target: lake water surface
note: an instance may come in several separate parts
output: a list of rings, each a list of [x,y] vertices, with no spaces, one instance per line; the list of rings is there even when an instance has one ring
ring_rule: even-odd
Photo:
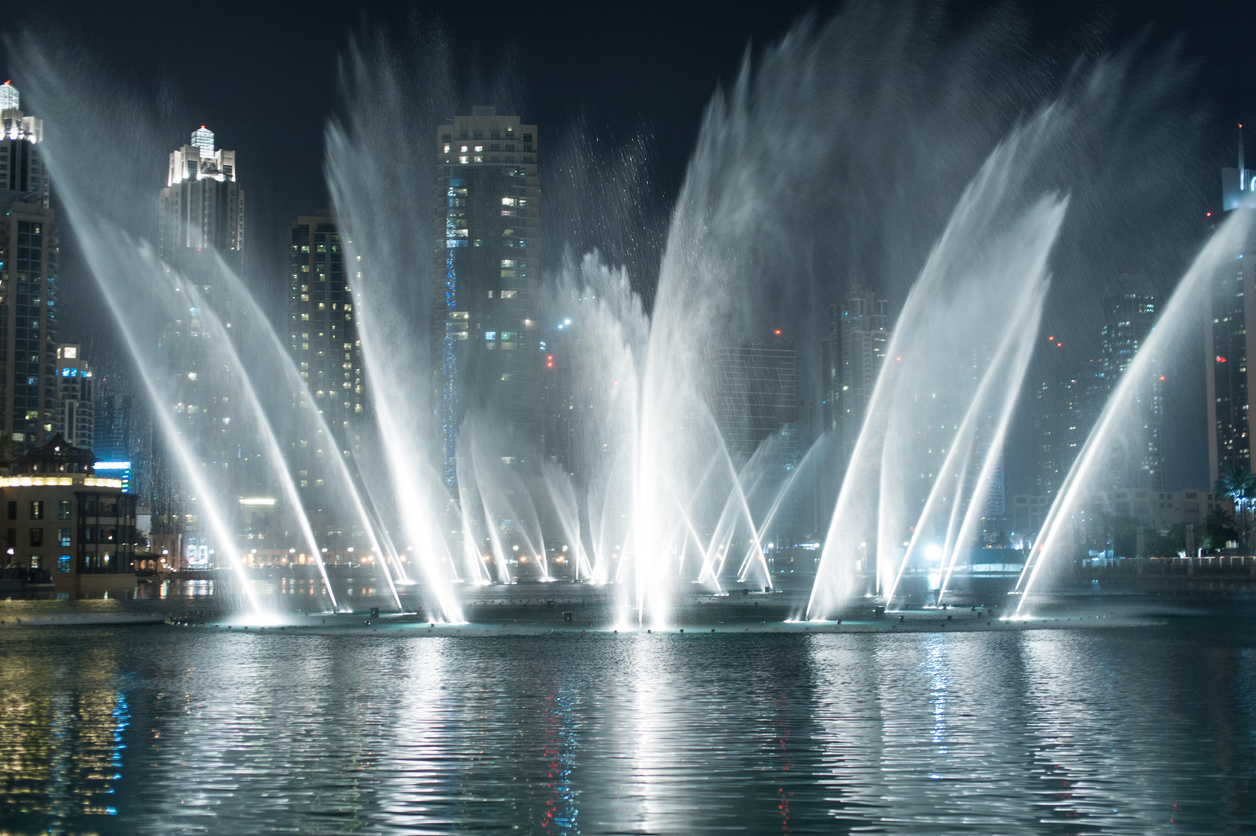
[[[1229,613],[1165,619],[1151,626],[1006,632],[833,635],[709,633],[428,637],[408,634],[293,635],[164,627],[0,627],[0,833],[127,833],[131,834],[694,833],[1256,833],[1256,632],[1252,616]]]

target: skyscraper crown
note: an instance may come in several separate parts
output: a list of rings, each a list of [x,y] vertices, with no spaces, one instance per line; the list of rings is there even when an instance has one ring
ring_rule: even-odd
[[[214,133],[202,125],[200,128],[192,133],[190,144],[200,149],[200,155],[202,159],[214,157]]]
[[[6,81],[3,85],[0,85],[0,111],[12,109],[16,110],[20,108],[20,92],[13,86],[10,81]]]

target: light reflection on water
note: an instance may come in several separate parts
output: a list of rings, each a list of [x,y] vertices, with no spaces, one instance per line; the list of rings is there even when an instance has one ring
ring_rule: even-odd
[[[730,634],[473,637],[250,634],[135,627],[131,628],[6,628],[0,637],[0,831],[16,833],[490,833],[807,833],[1034,832],[1053,833],[1244,832],[1256,827],[1256,665],[1250,638],[1203,627],[953,634],[865,635]]]

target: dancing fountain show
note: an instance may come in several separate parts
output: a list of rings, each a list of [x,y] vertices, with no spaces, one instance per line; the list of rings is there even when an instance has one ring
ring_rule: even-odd
[[[823,8],[676,10],[650,24],[645,9],[567,15],[494,6],[472,21],[451,10],[242,9],[227,33],[206,10],[18,14],[2,37],[0,100],[0,506],[7,510],[0,606],[0,833],[1052,833],[1245,832],[1256,827],[1256,616],[1248,322],[1256,324],[1256,171],[1247,168],[1234,79],[1203,95],[1227,21],[1166,2],[1157,22],[1127,2],[1073,14],[1047,5],[846,1]]]

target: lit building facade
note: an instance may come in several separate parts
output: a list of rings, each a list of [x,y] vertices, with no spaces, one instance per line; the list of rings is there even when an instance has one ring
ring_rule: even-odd
[[[294,440],[290,458],[293,475],[307,512],[328,524],[335,525],[337,499],[329,494],[327,486],[336,478],[334,456],[344,459],[352,467],[361,450],[365,403],[362,356],[351,295],[344,269],[344,253],[336,223],[329,213],[321,210],[317,215],[299,217],[291,223],[289,250],[289,352],[309,392],[295,394],[294,409],[317,409],[333,436],[327,439],[315,421],[302,420],[303,436]]]
[[[53,213],[50,207],[50,182],[40,154],[43,122],[20,111],[20,95],[8,82],[0,87],[0,224],[0,392],[3,402],[0,430],[10,438],[17,453],[51,439],[58,401],[56,370],[56,296],[59,252]]]
[[[1039,353],[1040,380],[1034,395],[1033,427],[1035,450],[1034,490],[1037,496],[1054,496],[1060,488],[1088,435],[1096,417],[1096,407],[1101,407],[1106,389],[1102,360],[1092,359],[1078,367],[1069,360],[1061,339],[1049,334],[1047,350]]]
[[[95,475],[90,451],[72,446],[58,435],[43,446],[29,450],[18,459],[14,475],[0,477],[0,504],[5,510],[5,536],[8,566],[50,571],[56,594],[67,597],[122,593],[135,587],[134,558],[137,535],[135,523],[136,496],[123,493],[121,480]]]
[[[1205,358],[1209,449],[1210,485],[1215,485],[1221,474],[1236,468],[1254,473],[1251,444],[1256,430],[1256,416],[1251,409],[1251,393],[1256,390],[1256,369],[1250,361],[1256,358],[1256,248],[1249,247],[1233,263],[1230,269],[1222,271],[1212,285],[1205,320]],[[1249,211],[1256,189],[1256,171],[1242,167],[1240,154],[1240,167],[1223,169],[1222,184],[1223,210],[1228,211]]]
[[[59,405],[54,422],[54,432],[73,446],[94,451],[95,429],[95,382],[92,370],[83,357],[81,346],[76,344],[62,344],[57,347],[59,394]]]
[[[190,142],[170,153],[167,186],[160,191],[163,208],[160,235],[161,256],[176,260],[187,250],[213,249],[221,253],[238,252],[244,249],[245,194],[237,179],[236,156],[233,150],[216,149],[214,133],[203,126],[192,133]]]
[[[141,450],[148,449],[148,444],[141,441],[141,436],[136,430],[133,407],[134,397],[113,375],[94,374],[95,408],[94,450],[97,460],[96,468],[99,473],[109,469],[122,480],[124,492],[134,492],[143,497],[146,471]]]
[[[1154,327],[1158,300],[1152,292],[1135,287],[1129,287],[1104,299],[1104,322],[1102,332],[1102,353],[1104,389],[1104,401],[1111,395]],[[1131,489],[1139,488],[1160,492],[1164,487],[1163,423],[1164,419],[1164,378],[1157,369],[1135,393],[1136,413],[1142,424],[1132,460],[1118,473],[1115,487]]]
[[[438,282],[433,328],[434,384],[444,481],[451,486],[455,483],[455,443],[463,417],[473,411],[489,411],[503,437],[509,463],[519,463],[542,446],[538,380],[544,359],[536,336],[541,247],[537,126],[522,123],[518,116],[498,115],[493,108],[476,108],[471,116],[460,116],[437,128],[438,162],[436,177],[436,274]]]

